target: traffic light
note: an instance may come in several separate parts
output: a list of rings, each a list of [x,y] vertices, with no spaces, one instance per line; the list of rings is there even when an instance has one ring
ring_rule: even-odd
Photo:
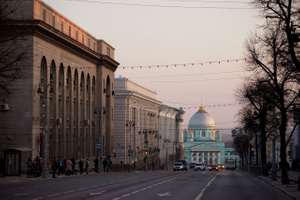
[[[251,155],[254,155],[254,148],[252,146],[251,151]]]
[[[145,151],[145,155],[147,156],[148,155],[148,151]]]

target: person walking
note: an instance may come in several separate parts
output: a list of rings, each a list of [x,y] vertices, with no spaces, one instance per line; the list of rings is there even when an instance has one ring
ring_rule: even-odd
[[[71,160],[72,164],[72,173],[76,175],[77,175],[75,166],[76,164],[75,158],[73,156]]]
[[[103,161],[103,168],[104,172],[106,172],[107,162],[107,160],[105,158]]]
[[[86,164],[86,174],[88,174],[89,170],[89,159],[87,157]]]
[[[31,178],[32,174],[32,171],[33,163],[31,159],[31,157],[29,157],[26,163],[27,167],[27,178]]]
[[[66,176],[70,176],[70,173],[72,169],[72,165],[73,165],[72,161],[68,159],[67,161],[66,159],[66,170],[65,168],[66,172]]]
[[[83,163],[82,159],[80,159],[79,164],[80,175],[81,173],[82,175],[83,169]]]
[[[39,160],[38,162],[37,158],[35,158],[33,164],[33,178],[36,178],[38,176],[39,170]]]
[[[57,164],[56,157],[54,157],[52,162],[52,166],[51,166],[53,173],[52,174],[52,178],[56,178],[55,174],[56,174],[58,164],[57,166]]]
[[[63,163],[62,158],[61,155],[57,161],[58,169],[58,177],[62,177],[61,176],[62,171],[63,165],[62,161]]]

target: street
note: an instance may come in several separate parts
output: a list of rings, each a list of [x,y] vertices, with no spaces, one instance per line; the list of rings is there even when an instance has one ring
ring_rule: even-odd
[[[219,200],[246,199],[281,200],[292,199],[276,188],[261,180],[244,172],[222,170],[218,172],[200,171],[189,170],[188,172],[175,172],[171,171],[165,172],[157,171],[150,172],[116,173],[97,174],[84,176],[76,176],[31,182],[0,185],[0,193],[1,199],[36,199],[86,199],[135,200],[145,199],[182,200]]]

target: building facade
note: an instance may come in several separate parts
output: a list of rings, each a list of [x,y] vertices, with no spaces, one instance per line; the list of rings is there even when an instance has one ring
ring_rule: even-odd
[[[239,157],[234,148],[229,146],[228,147],[228,143],[222,142],[222,135],[220,131],[215,129],[215,123],[213,119],[210,114],[206,112],[202,106],[191,118],[188,125],[188,130],[184,132],[184,148],[185,158],[189,163],[193,161],[196,162],[202,162],[207,165],[214,164],[225,164],[227,159],[234,159],[238,164],[239,160]]]
[[[113,96],[114,80],[114,73],[119,64],[114,59],[114,48],[103,40],[99,40],[84,30],[40,0],[17,1],[18,10],[12,19],[7,25],[8,28],[22,27],[27,30],[24,39],[17,44],[21,47],[26,47],[26,52],[30,58],[22,63],[25,67],[24,77],[14,83],[19,86],[18,92],[11,97],[1,99],[1,107],[8,107],[0,111],[0,126],[1,138],[0,151],[22,149],[29,152],[32,157],[40,156],[44,157],[46,148],[47,159],[51,160],[54,156],[66,158],[91,158],[97,156],[96,145],[100,136],[102,143],[102,156],[110,156],[113,152],[114,120],[113,116],[114,100]],[[7,165],[11,165],[13,157],[7,152],[6,161]],[[105,113],[93,114],[97,108],[105,108]],[[12,173],[16,169],[12,166],[6,166]]]
[[[176,156],[180,156],[183,148],[180,148],[183,140],[182,131],[183,116],[184,112],[181,110],[163,105],[162,102],[158,101],[156,93],[131,81],[126,78],[121,77],[119,78],[115,78],[115,88],[114,92],[115,104],[115,125],[114,149],[116,157],[112,158],[114,164],[121,164],[119,163],[129,164],[136,169],[144,169],[146,165],[149,170],[152,166],[156,169],[160,167],[160,165],[173,162]]]

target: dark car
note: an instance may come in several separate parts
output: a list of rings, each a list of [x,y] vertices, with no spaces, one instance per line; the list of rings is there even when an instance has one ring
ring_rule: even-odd
[[[186,172],[188,169],[188,164],[186,160],[181,160],[183,159],[179,160],[176,162],[181,162],[183,164],[183,168]]]
[[[209,167],[209,171],[216,170],[214,171],[218,171],[218,166],[216,165],[210,165]]]

